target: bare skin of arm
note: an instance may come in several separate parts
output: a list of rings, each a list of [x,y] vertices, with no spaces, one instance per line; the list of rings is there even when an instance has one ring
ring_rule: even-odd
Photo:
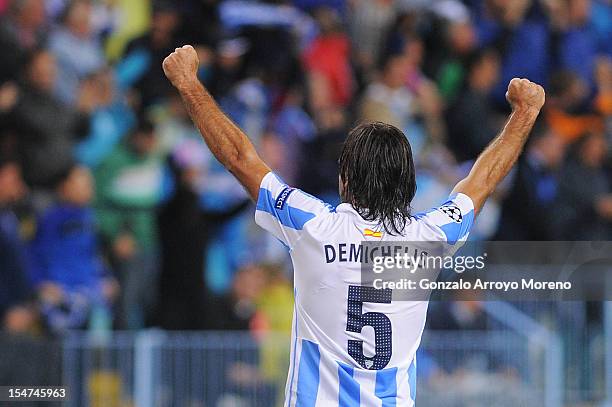
[[[522,151],[526,141],[545,100],[545,94],[542,87],[525,79],[514,78],[509,84],[506,97],[513,110],[503,130],[479,156],[467,177],[459,182],[454,188],[452,193],[462,193],[470,197],[474,204],[476,214],[480,211],[486,200],[494,191],[497,186],[509,172],[516,162]]]
[[[263,178],[271,169],[262,161],[248,137],[224,114],[211,96],[197,78],[199,62],[195,49],[188,45],[177,49],[163,61],[163,68],[167,77],[180,94],[192,120],[199,130],[209,148],[214,155],[239,181],[245,188],[253,200],[257,201],[260,185]]]

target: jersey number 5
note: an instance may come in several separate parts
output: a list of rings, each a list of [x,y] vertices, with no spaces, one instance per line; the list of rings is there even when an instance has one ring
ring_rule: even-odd
[[[392,289],[375,289],[374,287],[350,285],[348,291],[347,324],[346,331],[357,333],[361,333],[364,326],[370,326],[374,329],[375,337],[375,355],[371,357],[366,357],[363,352],[363,341],[348,339],[348,354],[365,369],[374,370],[378,370],[382,369],[389,363],[392,352],[392,328],[390,319],[384,314],[379,312],[372,312],[362,313],[363,303],[391,303],[392,295]]]

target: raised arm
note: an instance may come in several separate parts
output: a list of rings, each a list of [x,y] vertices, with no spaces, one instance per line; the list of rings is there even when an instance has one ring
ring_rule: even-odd
[[[521,152],[536,119],[545,101],[545,94],[542,87],[525,79],[514,79],[510,81],[506,97],[512,108],[512,112],[502,131],[479,156],[467,177],[459,182],[454,188],[453,193],[464,193],[472,199],[475,209],[475,213],[479,212],[487,198],[492,194],[496,187],[509,172],[517,160]]]
[[[199,62],[196,50],[191,46],[187,45],[177,49],[163,61],[163,69],[167,77],[180,94],[192,120],[197,127],[214,156],[234,175],[245,188],[253,200],[257,201],[260,185],[263,178],[271,169],[261,160],[249,139],[222,111],[197,78]]]

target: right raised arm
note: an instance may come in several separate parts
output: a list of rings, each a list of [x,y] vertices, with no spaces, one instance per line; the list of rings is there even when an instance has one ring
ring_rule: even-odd
[[[173,85],[179,91],[190,117],[199,130],[209,148],[214,155],[238,180],[245,188],[253,200],[257,201],[261,182],[263,178],[271,169],[261,160],[251,142],[238,126],[233,123],[221,110],[210,95],[198,80],[197,73],[199,62],[195,49],[188,45],[177,49],[163,61],[163,68],[166,75]]]
[[[497,186],[509,172],[517,160],[520,154],[537,117],[545,101],[545,94],[543,89],[540,85],[533,83],[526,79],[511,79],[506,96],[512,107],[512,112],[502,131],[479,156],[467,177],[459,182],[454,188],[453,193],[462,193],[470,197],[474,204],[475,214],[479,212],[487,198],[491,195]]]

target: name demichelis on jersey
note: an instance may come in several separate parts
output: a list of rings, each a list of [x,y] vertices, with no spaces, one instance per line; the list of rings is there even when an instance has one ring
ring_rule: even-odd
[[[376,289],[370,286],[361,286],[361,262],[365,254],[358,249],[364,240],[443,242],[452,253],[467,237],[474,219],[474,206],[469,196],[457,194],[439,207],[413,216],[401,235],[389,235],[377,223],[364,220],[350,204],[344,202],[335,208],[300,190],[289,187],[271,171],[263,179],[260,188],[255,217],[257,224],[273,234],[289,248],[294,270],[295,300],[290,365],[285,393],[285,406],[334,406],[367,407],[413,406],[416,395],[416,354],[424,327],[428,303],[424,301],[392,301],[392,289]]]

